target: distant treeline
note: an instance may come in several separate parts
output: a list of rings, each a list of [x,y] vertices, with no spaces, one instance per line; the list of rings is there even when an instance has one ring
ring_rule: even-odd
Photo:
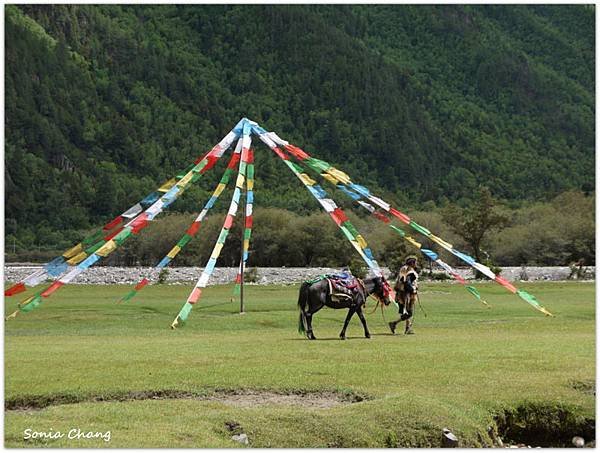
[[[534,250],[526,228],[551,217],[552,199],[567,190],[594,191],[595,107],[595,14],[593,5],[15,5],[5,5],[5,230],[17,238],[7,240],[8,250],[53,246],[120,213],[213,146],[244,115],[315,155],[331,162],[386,199],[416,211],[429,199],[441,207],[445,202],[469,203],[478,185],[485,184],[499,200],[547,201],[515,212],[514,234],[523,238],[523,250],[509,239],[492,254],[502,262],[562,262],[582,252],[578,241],[564,238],[567,220],[556,218],[547,243]],[[306,215],[318,208],[309,196],[263,146],[256,152],[257,205],[263,208],[282,208]],[[252,255],[256,263],[281,260],[279,251],[290,264],[346,259],[346,249],[339,248],[340,257],[298,249],[292,238],[312,222],[284,213],[292,224],[289,235],[280,233]],[[213,173],[173,206],[182,219],[204,201],[220,175]],[[139,244],[138,260],[151,262],[150,254]],[[261,222],[257,222],[257,244],[261,241]]]
[[[586,265],[595,264],[595,196],[577,192],[567,192],[549,202],[527,203],[515,209],[501,204],[495,208],[508,219],[507,225],[488,233],[482,245],[483,255],[490,264],[502,266],[541,265],[565,265],[583,259]],[[360,258],[330,218],[323,211],[303,215],[277,208],[257,208],[254,213],[254,227],[250,249],[249,266],[330,266],[334,267],[360,263]],[[197,214],[172,213],[158,219],[138,236],[112,255],[104,263],[110,265],[135,265],[154,266],[181,237]],[[368,242],[380,264],[396,268],[408,253],[420,254],[385,224],[371,217],[365,217],[361,211],[350,211],[349,217]],[[209,257],[224,219],[223,205],[220,212],[207,216],[196,238],[179,254],[172,266],[203,266]],[[444,220],[444,214],[459,207],[447,204],[439,207],[430,201],[419,211],[407,212],[418,222],[467,253],[473,253],[468,244],[450,228]],[[49,250],[26,247],[9,234],[6,238],[7,259],[19,261],[49,259],[53,253]],[[218,266],[237,266],[239,262],[241,234],[239,222],[234,225],[219,261]],[[75,233],[74,237],[60,237],[60,233],[48,231],[47,242],[66,249],[83,236],[83,231]],[[426,247],[439,251],[435,244],[405,228],[411,234]],[[463,265],[452,256],[442,253],[442,258],[451,264]],[[17,255],[11,254],[14,241]]]

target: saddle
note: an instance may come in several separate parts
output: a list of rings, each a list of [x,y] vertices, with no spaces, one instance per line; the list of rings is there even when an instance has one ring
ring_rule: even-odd
[[[359,291],[360,285],[358,279],[354,277],[348,278],[342,278],[338,275],[327,275],[325,277],[328,283],[332,301],[344,301],[353,300],[355,295]]]

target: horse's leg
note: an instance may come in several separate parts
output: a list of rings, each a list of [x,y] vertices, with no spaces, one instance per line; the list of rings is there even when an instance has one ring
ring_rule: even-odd
[[[343,328],[339,335],[340,339],[345,340],[346,338],[345,333],[350,320],[354,314],[356,310],[352,307],[350,307],[347,315],[345,320]]]
[[[405,334],[414,334],[414,332],[412,328],[413,320],[413,315],[415,303],[416,296],[413,294],[407,297],[407,305],[408,303],[407,309],[408,315],[407,313],[406,321]]]
[[[371,337],[367,326],[366,320],[365,318],[361,307],[359,307],[356,311],[362,324],[364,329],[364,333],[366,338],[370,338]]]
[[[312,340],[316,340],[316,338],[313,332],[312,323],[312,319],[313,313],[309,311],[308,310],[305,314],[306,321],[307,325],[307,335],[308,339]]]

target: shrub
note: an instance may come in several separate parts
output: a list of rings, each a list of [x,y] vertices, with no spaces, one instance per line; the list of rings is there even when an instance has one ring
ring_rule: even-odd
[[[165,284],[167,280],[169,274],[169,270],[167,268],[163,268],[160,272],[158,278],[158,284]]]

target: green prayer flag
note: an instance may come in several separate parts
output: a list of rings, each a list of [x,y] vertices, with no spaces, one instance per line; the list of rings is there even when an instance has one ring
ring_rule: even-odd
[[[23,312],[29,312],[31,311],[40,305],[42,301],[42,296],[38,293],[26,304],[22,306],[19,303],[19,310]]]
[[[176,178],[178,179],[182,179],[185,175],[191,171],[196,169],[197,165],[195,164],[191,164],[184,170],[178,174],[177,174]]]
[[[178,241],[177,245],[181,248],[185,247],[191,240],[193,238],[188,234],[184,234],[184,236]]]
[[[343,225],[341,225],[340,228],[347,239],[351,241],[356,239],[354,237],[348,229]]]
[[[430,236],[431,234],[431,232],[426,228],[422,226],[411,220],[409,224],[413,229],[426,236]]]
[[[93,234],[94,235],[89,236],[81,241],[82,245],[84,246],[88,246],[96,242],[103,237],[104,234],[102,230],[100,230]]]
[[[314,158],[310,157],[312,158],[309,158],[304,161],[308,166],[314,170],[319,173],[327,171],[331,166],[330,164],[324,161]]]
[[[289,166],[290,166],[296,171],[299,173],[301,173],[305,170],[301,166],[293,162],[287,161],[285,162],[289,162]]]
[[[530,294],[523,290],[518,290],[517,294],[524,300],[530,304],[537,308],[541,307],[540,303],[537,300],[534,296]]]
[[[122,244],[132,233],[131,229],[126,228],[128,229],[124,229],[116,235],[113,239],[118,246],[122,245]]]
[[[466,289],[474,296],[478,299],[481,300],[481,298],[480,294],[477,289],[471,286],[466,286]]]
[[[249,228],[245,229],[244,234],[244,239],[249,240],[251,236],[251,230],[252,229]]]
[[[186,321],[192,308],[192,304],[186,302],[186,303],[183,307],[178,315],[178,321],[182,323]]]
[[[247,170],[247,175],[248,179],[254,179],[254,166],[253,164],[249,164]]]
[[[136,290],[132,290],[124,296],[121,300],[122,302],[126,302],[131,300],[137,293],[137,291]]]
[[[400,228],[397,227],[393,225],[390,225],[390,227],[400,234],[403,238],[405,235],[405,231]]]
[[[230,230],[224,229],[220,232],[220,234],[217,240],[217,243],[224,243],[228,235],[229,231]]]
[[[350,222],[351,221],[346,221],[341,225],[346,227],[348,231],[352,234],[352,239],[350,240],[355,240],[358,235],[360,234],[356,229]]]
[[[208,162],[206,159],[203,159],[197,164],[193,166],[192,170],[194,173],[198,173],[205,167]],[[185,173],[189,172],[189,170],[185,172]],[[181,176],[183,177],[185,174]]]
[[[85,252],[88,256],[94,253],[106,243],[106,241],[105,240],[101,240],[92,246],[86,249],[85,248]]]

